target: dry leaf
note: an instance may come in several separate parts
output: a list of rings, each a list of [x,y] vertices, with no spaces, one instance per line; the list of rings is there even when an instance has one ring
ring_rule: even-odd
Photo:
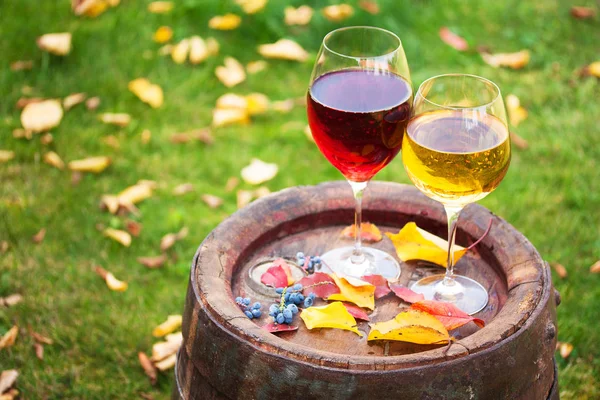
[[[527,118],[528,114],[527,110],[520,105],[520,101],[518,97],[513,94],[509,94],[506,98],[506,105],[510,122],[514,127],[518,126],[521,122]]]
[[[379,14],[380,10],[380,9],[379,5],[375,2],[373,1],[363,0],[359,2],[359,7],[365,11],[373,15]]]
[[[308,54],[300,45],[293,41],[288,39],[282,39],[272,44],[266,44],[258,46],[258,50],[261,55],[267,58],[279,59],[297,61],[302,62],[308,60]]]
[[[19,396],[19,392],[17,389],[13,388],[8,391],[0,395],[0,400],[14,400]]]
[[[96,96],[94,97],[92,97],[86,100],[85,104],[87,109],[91,111],[92,111],[96,110],[99,106],[101,102],[100,98]]]
[[[166,26],[160,26],[155,32],[153,36],[153,40],[158,43],[162,44],[167,42],[171,40],[173,36],[173,31],[170,27]]]
[[[204,194],[200,197],[211,209],[217,208],[223,204],[223,199],[217,196],[216,196],[209,194]]]
[[[4,163],[14,159],[15,155],[14,151],[5,150],[1,150],[0,148],[0,163]]]
[[[138,237],[141,231],[142,227],[142,225],[138,222],[131,220],[127,220],[125,224],[125,226],[128,232],[133,236]]]
[[[152,334],[155,337],[162,337],[173,332],[181,327],[182,321],[182,315],[169,315],[165,321],[153,329]]]
[[[53,344],[53,340],[45,336],[33,331],[30,331],[30,333],[34,340],[39,343],[44,344],[51,345]]]
[[[278,168],[277,164],[271,163],[265,163],[259,159],[253,158],[248,166],[244,167],[241,171],[241,176],[244,181],[249,184],[256,185],[263,183],[272,179],[276,176],[278,172]]]
[[[190,43],[188,39],[184,39],[172,47],[171,54],[172,59],[175,63],[180,64],[184,63],[188,56],[189,51],[190,47]]]
[[[306,5],[302,5],[301,7],[295,8],[291,6],[287,6],[284,10],[285,16],[284,20],[286,25],[292,26],[294,25],[298,25],[302,26],[306,25],[311,21],[314,11],[310,6]]]
[[[32,236],[32,241],[37,244],[41,243],[44,239],[46,234],[46,230],[45,228],[41,228],[36,234]]]
[[[224,66],[218,66],[215,70],[215,74],[220,81],[227,87],[232,87],[242,82],[246,79],[246,74],[244,69],[242,65],[235,58],[231,57],[226,57],[224,61]]]
[[[145,353],[141,352],[138,353],[138,358],[140,363],[146,375],[147,375],[150,380],[151,385],[155,385],[157,380],[157,371],[155,367]]]
[[[4,334],[0,339],[0,350],[6,348],[13,346],[16,341],[19,331],[18,327],[15,324],[11,329]]]
[[[20,119],[24,129],[33,131],[34,132],[44,132],[59,125],[63,116],[63,110],[60,101],[56,100],[46,100],[44,101],[27,104],[22,111]]]
[[[210,19],[208,25],[210,28],[218,30],[234,30],[240,25],[241,21],[241,17],[231,13],[221,16],[216,16]]]
[[[115,136],[113,135],[109,135],[107,136],[102,138],[102,142],[108,146],[116,150],[120,149],[120,143],[119,139]]]
[[[75,14],[79,16],[82,15],[93,18],[96,17],[104,12],[110,7],[115,7],[120,4],[120,0],[72,0],[72,8]]]
[[[52,143],[53,142],[53,138],[52,134],[48,133],[45,134],[40,137],[40,143],[44,145],[48,145]]]
[[[590,268],[590,273],[600,273],[600,260],[598,261],[596,261]]]
[[[600,78],[600,61],[596,61],[584,67],[580,73],[581,76],[593,76],[597,78]]]
[[[107,271],[101,267],[95,266],[95,271],[98,275],[104,279],[109,289],[115,291],[123,291],[127,290],[128,286],[126,282],[118,280],[112,273]]]
[[[187,143],[193,140],[197,140],[202,142],[206,144],[211,144],[215,141],[209,129],[203,128],[205,129],[200,129],[182,133],[177,133],[170,136],[170,142],[178,144]]]
[[[86,99],[87,95],[84,93],[75,93],[69,95],[63,99],[63,106],[64,110],[68,110],[79,104],[84,102]]]
[[[252,191],[244,190],[238,190],[236,194],[237,201],[237,205],[238,209],[244,207],[249,204],[252,200],[254,196]]]
[[[166,337],[167,341],[155,343],[152,348],[152,355],[151,359],[154,363],[162,360],[176,353],[180,348],[183,341],[183,337],[181,331],[173,334],[168,334]]]
[[[13,62],[10,65],[10,69],[15,72],[25,70],[31,70],[33,67],[33,61],[29,60],[21,60]]]
[[[156,368],[161,371],[164,371],[170,369],[174,367],[176,363],[176,354],[172,354],[172,355],[163,360],[159,362],[155,363]]]
[[[194,187],[193,184],[189,183],[185,183],[179,185],[174,188],[172,193],[177,196],[183,195],[187,193],[192,192],[194,191]]]
[[[18,128],[14,129],[12,133],[14,138],[19,139],[25,138],[23,139],[31,140],[33,136],[33,132],[31,130],[27,130]]]
[[[123,113],[104,113],[100,114],[99,118],[103,123],[115,125],[121,127],[126,127],[131,122],[131,118],[129,114]]]
[[[514,53],[499,53],[497,54],[481,53],[482,58],[484,62],[491,66],[495,68],[500,67],[509,67],[513,69],[520,69],[526,66],[529,62],[530,58],[530,54],[529,50],[524,50]]]
[[[595,10],[590,7],[575,6],[571,7],[570,13],[574,18],[579,19],[586,19],[593,18],[595,15]]]
[[[442,41],[458,51],[464,51],[468,50],[469,46],[466,40],[458,35],[449,30],[446,26],[439,29],[439,35]]]
[[[161,239],[160,248],[163,252],[167,250],[174,245],[177,241],[182,239],[186,237],[188,233],[188,228],[184,227],[177,233],[170,233],[166,235]]]
[[[368,336],[368,341],[375,340],[393,340],[421,344],[440,344],[450,342],[450,337],[448,332],[442,323],[433,316],[426,313],[414,310],[410,310],[400,313],[392,320],[378,323],[370,324],[371,330]]]
[[[402,261],[417,260],[425,260],[444,267],[447,265],[448,245],[447,241],[417,227],[413,221],[405,225],[397,234],[385,233],[392,240],[398,256]],[[466,253],[467,249],[457,245],[454,245],[454,256],[455,264]]]
[[[0,254],[4,254],[5,253],[9,250],[10,246],[8,242],[5,240],[1,241],[0,242]]]
[[[151,2],[148,6],[148,11],[152,13],[158,14],[162,14],[169,13],[174,7],[174,3],[171,1],[153,1],[155,2]]]
[[[340,293],[335,293],[329,296],[326,300],[338,300],[351,302],[361,307],[369,309],[373,311],[375,307],[374,303],[375,299],[374,295],[376,287],[369,283],[356,278],[347,276],[339,277],[335,274],[329,274],[339,288]]]
[[[73,171],[71,177],[71,184],[74,186],[78,185],[80,182],[83,176],[83,175],[81,172],[77,171]]]
[[[560,354],[563,359],[567,359],[570,355],[574,347],[571,343],[564,343],[564,342],[560,344],[559,349]]]
[[[236,188],[239,184],[239,178],[235,177],[229,177],[225,185],[225,190],[226,192],[230,192]]]
[[[267,3],[268,0],[235,0],[236,3],[241,6],[241,7],[245,13],[250,14],[254,14],[263,9]]]
[[[161,267],[167,260],[167,255],[163,254],[159,256],[149,257],[138,257],[137,260],[139,263],[147,267],[147,268],[154,269]]]
[[[17,100],[15,107],[19,109],[23,109],[26,106],[33,103],[39,103],[46,100],[45,98],[39,97],[22,97]]]
[[[206,60],[209,56],[209,52],[205,42],[201,37],[197,36],[192,36],[189,40],[189,46],[190,48],[189,53],[189,57],[190,63],[194,64],[198,64]]]
[[[268,65],[267,61],[261,60],[256,60],[258,61],[253,61],[248,63],[246,66],[246,71],[250,74],[255,74],[264,70]]]
[[[121,206],[132,205],[136,204],[146,199],[151,197],[153,194],[153,190],[156,185],[154,182],[144,181],[140,181],[132,186],[128,187],[119,193],[117,196],[118,201]]]
[[[247,110],[250,115],[257,115],[265,113],[269,107],[269,100],[267,96],[261,93],[251,93],[245,97],[247,104]]]
[[[337,5],[333,5],[323,8],[322,12],[325,17],[330,21],[335,22],[340,22],[352,16],[354,12],[353,7],[347,4],[341,4]]]
[[[139,78],[129,82],[128,89],[133,93],[141,100],[149,105],[154,108],[159,108],[163,103],[164,98],[162,88],[156,84],[152,84],[148,79],[144,78]]]
[[[263,186],[259,187],[253,191],[253,195],[256,199],[261,198],[270,194],[271,192],[267,187]]]
[[[147,129],[144,129],[141,133],[141,140],[142,144],[148,144],[151,140],[151,131]]]
[[[37,342],[33,342],[35,343],[33,344],[36,356],[38,359],[43,360],[44,350],[44,349],[43,345]]]
[[[58,154],[52,151],[51,151],[44,154],[43,159],[44,162],[56,168],[61,170],[64,169],[65,165],[63,161],[59,156]]]
[[[382,240],[382,236],[381,232],[377,226],[373,224],[368,222],[361,223],[361,231],[360,235],[362,240],[366,242],[378,242]],[[353,224],[345,228],[344,228],[340,234],[341,237],[351,239],[355,239],[355,224]]]
[[[362,337],[362,333],[357,328],[357,324],[355,319],[344,306],[342,302],[337,301],[325,306],[317,307],[312,307],[304,309],[300,315],[305,324],[308,329],[321,328],[334,328],[352,331]]]
[[[100,173],[104,170],[109,166],[111,162],[110,158],[103,156],[99,156],[97,157],[92,157],[84,159],[72,161],[68,163],[68,168],[73,171],[84,172],[96,173]]]
[[[17,294],[13,294],[3,298],[1,296],[0,299],[0,307],[10,307],[16,305],[21,302],[23,299],[22,295]]]
[[[563,279],[567,278],[568,274],[567,270],[566,269],[562,264],[558,263],[551,263],[552,266],[560,278]]]
[[[286,100],[273,102],[272,107],[273,110],[282,113],[287,113],[291,111],[294,107],[295,103],[294,99],[288,99]]]
[[[511,143],[515,145],[517,148],[525,150],[529,147],[527,140],[526,140],[514,132],[510,131],[510,137]]]
[[[448,330],[452,330],[464,325],[469,322],[474,322],[478,327],[482,328],[485,326],[485,322],[481,319],[475,318],[467,314],[451,303],[429,300],[422,300],[411,305],[410,309],[424,312],[437,318],[444,326]]]
[[[42,50],[50,53],[55,55],[64,56],[68,54],[71,50],[71,33],[54,33],[50,34],[46,34],[38,37],[37,42],[38,47]]]
[[[19,374],[17,370],[13,369],[11,370],[4,370],[0,375],[0,395],[4,393],[14,385]]]
[[[237,109],[248,110],[248,102],[246,97],[239,95],[231,93],[226,93],[218,98],[216,102],[216,108],[223,109]]]
[[[111,228],[107,228],[103,231],[103,235],[117,242],[126,247],[130,247],[132,240],[131,236],[128,232]]]
[[[213,115],[212,126],[216,127],[220,127],[233,124],[248,124],[250,121],[248,112],[244,109],[225,109],[215,108],[213,111]]]

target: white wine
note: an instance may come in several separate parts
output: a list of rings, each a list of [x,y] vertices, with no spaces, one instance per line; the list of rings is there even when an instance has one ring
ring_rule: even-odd
[[[403,139],[402,152],[404,166],[411,180],[424,194],[448,206],[463,206],[481,199],[496,188],[506,174],[510,161],[510,146],[508,129],[500,119],[488,114],[482,114],[475,109],[433,111],[419,115],[410,121]]]

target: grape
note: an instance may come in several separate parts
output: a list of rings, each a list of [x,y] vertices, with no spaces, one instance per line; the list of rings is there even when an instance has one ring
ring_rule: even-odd
[[[299,283],[298,283],[294,285],[293,288],[293,289],[298,291],[303,289],[303,285]]]
[[[309,296],[304,299],[304,307],[307,308],[311,307],[312,306],[314,302],[314,298]]]
[[[314,292],[312,292],[307,296],[313,299],[313,301],[316,297],[316,296]]]
[[[278,312],[279,308],[279,305],[277,304],[272,304],[269,309],[269,312],[274,314]]]
[[[278,314],[277,314],[276,318],[276,322],[279,324],[283,324],[285,322],[285,318],[282,313]]]
[[[235,302],[239,304],[240,303],[242,302],[242,297],[236,297]]]
[[[282,294],[284,289],[285,288],[276,288],[275,290],[277,294]]]
[[[304,258],[305,256],[303,252],[299,252],[296,254],[296,258]]]
[[[244,314],[250,319],[251,319],[253,318],[253,314],[249,311],[245,310],[247,311],[244,311]]]
[[[243,300],[243,304],[247,306],[250,305],[251,300],[249,299],[251,298],[244,298]]]
[[[287,318],[292,318],[293,316],[293,315],[292,311],[286,308],[285,310],[284,308],[282,315],[283,313],[284,318],[289,319]]]
[[[260,302],[255,302],[252,308],[255,309],[261,310],[259,309],[261,309],[261,305]]]
[[[284,296],[284,301],[287,302],[289,301],[290,297],[290,293],[288,292],[286,292]]]
[[[297,297],[297,301],[294,303],[298,304],[304,301],[305,297],[300,293],[298,293],[296,297]]]
[[[258,309],[253,309],[251,313],[253,316],[253,317],[257,318],[261,317],[262,314],[260,310]]]
[[[293,318],[287,318],[283,321],[287,324],[291,324],[293,320],[291,319]]]
[[[285,301],[289,301],[291,303],[296,303],[297,299],[297,293],[292,293],[289,297],[289,299]]]
[[[287,307],[292,313],[293,314],[297,314],[298,312],[298,307],[294,304],[292,304]]]

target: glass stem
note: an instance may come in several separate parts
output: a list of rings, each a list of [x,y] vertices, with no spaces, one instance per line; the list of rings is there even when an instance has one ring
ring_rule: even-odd
[[[460,206],[456,207],[448,206],[444,206],[448,222],[448,251],[447,266],[445,276],[443,283],[446,286],[454,286],[456,282],[454,278],[454,251],[455,239],[457,227],[457,222],[459,214],[462,209]]]
[[[353,253],[351,257],[351,262],[354,264],[362,264],[365,260],[365,256],[362,250],[361,225],[362,221],[362,197],[365,189],[366,189],[368,182],[357,182],[349,181],[352,189],[355,200],[355,243]]]

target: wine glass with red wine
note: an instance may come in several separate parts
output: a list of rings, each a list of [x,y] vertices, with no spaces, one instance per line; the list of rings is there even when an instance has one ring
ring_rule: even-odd
[[[317,146],[330,163],[340,171],[350,184],[356,201],[355,226],[355,246],[332,249],[321,256],[324,264],[337,273],[357,277],[368,275],[381,275],[393,281],[400,276],[400,266],[393,256],[381,250],[361,246],[361,209],[363,193],[369,181],[399,153],[404,133],[411,114],[412,90],[408,66],[401,41],[394,33],[379,28],[359,26],[336,29],[325,36],[315,63],[307,96],[307,107],[308,119],[312,134]]]

